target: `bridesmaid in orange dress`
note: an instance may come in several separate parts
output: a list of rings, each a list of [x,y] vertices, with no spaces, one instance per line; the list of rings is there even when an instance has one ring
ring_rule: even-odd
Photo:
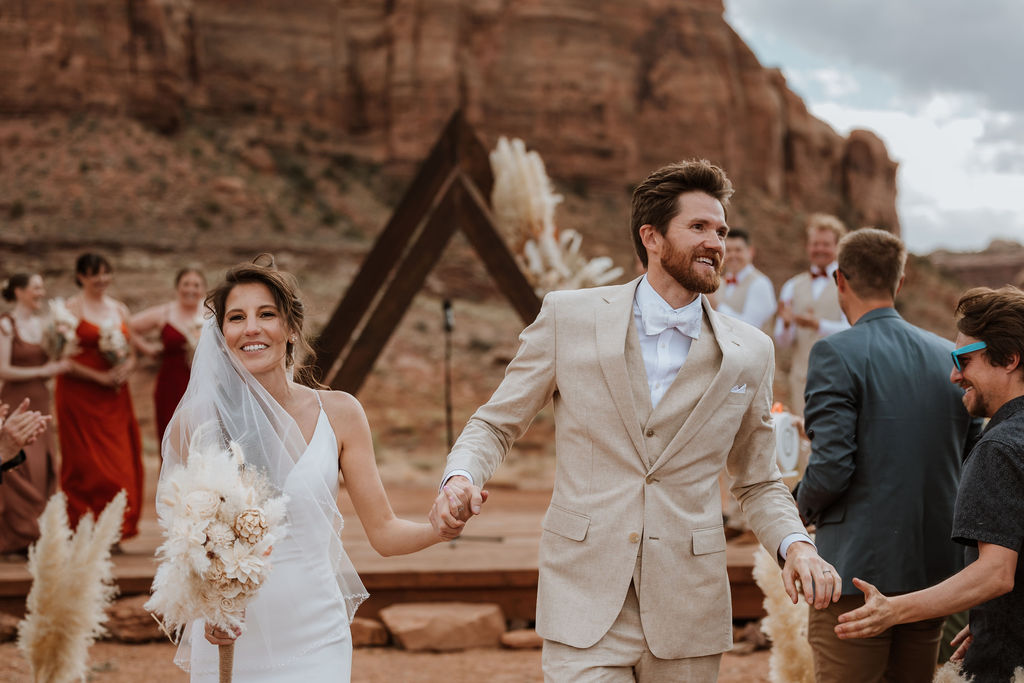
[[[62,456],[60,478],[61,487],[67,496],[69,516],[73,525],[87,512],[99,513],[120,490],[126,490],[127,506],[121,534],[126,539],[137,535],[142,502],[143,482],[140,433],[126,381],[137,363],[130,344],[127,322],[130,316],[125,305],[104,294],[112,279],[110,263],[101,255],[85,253],[76,262],[76,281],[82,292],[68,300],[67,307],[79,320],[77,331],[79,352],[72,357],[72,371],[58,377],[56,388],[56,415]],[[107,339],[114,340],[104,348]]]
[[[20,273],[12,276],[1,293],[5,300],[15,302],[14,309],[0,317],[0,402],[16,408],[27,397],[33,410],[50,413],[50,393],[47,383],[50,378],[71,368],[69,360],[51,361],[42,345],[44,323],[42,313],[46,292],[41,275]],[[32,443],[24,448],[26,459],[25,463],[6,474],[0,489],[0,554],[22,554],[39,536],[38,518],[56,487],[56,457],[51,424],[47,424],[42,434]]]
[[[155,418],[157,429],[158,443],[162,442],[164,431],[188,384],[190,373],[191,354],[197,342],[202,323],[202,310],[201,305],[206,293],[206,279],[197,268],[184,268],[177,273],[175,281],[176,300],[147,308],[131,318],[131,330],[136,336],[135,345],[148,355],[161,357],[161,363],[154,390]],[[161,344],[148,343],[141,337],[155,331],[159,332]]]

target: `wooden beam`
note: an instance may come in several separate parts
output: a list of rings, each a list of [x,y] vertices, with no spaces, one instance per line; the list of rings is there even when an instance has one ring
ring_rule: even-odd
[[[498,231],[486,200],[472,180],[460,172],[457,184],[461,189],[458,211],[459,226],[481,259],[500,290],[507,298],[525,325],[533,322],[540,310],[541,302],[530,283],[522,273],[513,255]]]
[[[333,385],[331,372],[340,354],[367,313],[385,281],[387,280],[404,249],[441,191],[451,172],[456,167],[458,140],[465,137],[466,124],[460,111],[456,111],[424,162],[355,276],[338,306],[316,340],[315,349],[317,357],[316,368],[322,382]]]
[[[355,394],[359,390],[381,352],[428,275],[441,256],[457,225],[455,189],[460,186],[453,182],[416,237],[392,268],[394,275],[383,290],[366,323],[342,360],[341,365],[331,381],[329,386]]]

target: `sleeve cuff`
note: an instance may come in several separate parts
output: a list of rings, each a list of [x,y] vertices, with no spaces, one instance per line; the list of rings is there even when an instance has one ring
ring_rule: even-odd
[[[450,472],[445,476],[439,487],[439,491],[453,476],[462,476],[468,479],[472,483],[470,484],[476,485],[474,480],[472,476],[468,471],[458,469]]]
[[[778,554],[782,561],[785,562],[787,555],[788,549],[792,543],[802,541],[810,544],[814,547],[816,547],[811,539],[807,534],[801,533],[792,533],[783,538],[778,550]]]

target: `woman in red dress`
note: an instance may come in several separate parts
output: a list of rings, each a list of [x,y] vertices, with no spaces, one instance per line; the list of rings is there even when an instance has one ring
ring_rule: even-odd
[[[14,309],[0,317],[0,402],[15,408],[28,398],[32,408],[46,414],[50,413],[50,392],[47,385],[50,378],[71,368],[68,360],[51,361],[42,345],[44,326],[43,305],[46,293],[41,275],[20,273],[12,276],[1,293],[5,300],[15,302]],[[5,475],[0,491],[0,553],[23,553],[39,536],[38,518],[56,487],[56,450],[53,443],[52,425],[48,423],[43,433],[32,443],[25,447],[26,462]]]
[[[202,324],[202,310],[201,305],[206,293],[206,281],[202,273],[194,268],[186,268],[179,271],[175,280],[176,300],[147,308],[131,318],[131,331],[138,336],[135,344],[148,355],[160,355],[162,359],[154,390],[155,418],[157,428],[158,444],[162,442],[164,431],[188,384],[190,373],[191,354],[197,341]],[[140,337],[155,331],[159,332],[161,345],[145,343]]]
[[[68,501],[68,513],[73,525],[87,512],[99,513],[120,490],[126,490],[127,505],[121,536],[126,539],[137,535],[142,502],[143,476],[140,433],[126,382],[136,363],[129,340],[127,307],[104,294],[111,281],[111,266],[103,256],[86,252],[76,262],[76,281],[82,292],[68,300],[67,307],[79,320],[77,331],[78,353],[72,356],[72,371],[58,377],[56,388],[56,415],[62,456],[60,482]]]

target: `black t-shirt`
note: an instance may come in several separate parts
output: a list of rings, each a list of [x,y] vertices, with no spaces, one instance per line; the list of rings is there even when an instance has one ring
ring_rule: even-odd
[[[965,545],[965,559],[968,564],[979,559],[978,542],[996,544],[1021,553],[1024,542],[1024,397],[1018,397],[1004,404],[991,419],[982,436],[964,464],[954,512],[952,539]],[[1006,682],[1011,680],[1015,666],[1024,666],[1024,562],[1018,557],[1013,591],[970,609],[970,624],[973,641],[964,660],[964,672],[975,677],[975,683]]]

